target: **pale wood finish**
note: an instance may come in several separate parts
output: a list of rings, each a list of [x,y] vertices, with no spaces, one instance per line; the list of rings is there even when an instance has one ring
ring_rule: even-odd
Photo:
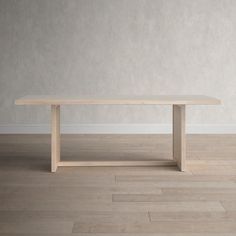
[[[130,236],[236,236],[236,135],[188,135],[187,144],[187,172],[178,172],[175,166],[143,167],[95,167],[59,168],[56,174],[48,173],[50,166],[50,135],[0,135],[0,235],[58,235],[69,236],[73,235],[84,236],[94,235],[101,236],[109,235],[114,236],[122,235]],[[136,160],[153,160],[157,159],[170,160],[172,140],[171,135],[62,135],[62,161],[70,159],[74,161],[99,160],[105,161]],[[216,170],[221,170],[219,174]]]
[[[153,105],[172,105],[176,104],[189,105],[215,105],[220,104],[220,100],[215,98],[202,95],[164,95],[142,96],[118,96],[104,97],[82,96],[72,96],[42,95],[30,95],[17,99],[14,104],[21,105],[59,105],[78,104],[82,104],[86,105],[90,104],[97,105]]]
[[[60,161],[60,106],[58,105],[52,105],[51,108],[51,114],[52,112],[51,119],[51,123],[52,121],[51,127],[52,131],[51,132],[51,172],[56,172],[58,165],[58,164]]]
[[[185,105],[173,105],[173,157],[175,161],[176,161],[178,166],[181,171],[185,171],[186,170],[186,166],[185,162],[186,158],[186,144],[185,125]]]
[[[186,152],[185,148],[186,144],[185,129],[185,105],[197,105],[201,104],[208,105],[215,105],[220,103],[219,99],[201,95],[170,95],[148,96],[123,96],[117,97],[79,97],[67,96],[45,95],[30,95],[16,100],[14,104],[21,105],[51,105],[52,113],[51,120],[52,118],[51,161],[51,171],[56,172],[58,166],[131,166],[129,165],[138,166],[153,166],[166,164],[167,165],[172,165],[176,163],[180,170],[185,171],[186,169],[185,164]],[[173,154],[174,162],[153,161],[125,162],[111,162],[107,161],[102,163],[98,162],[68,162],[66,161],[60,162],[60,105],[70,105],[68,104],[101,105],[107,104],[114,105],[173,105]]]
[[[58,163],[58,166],[69,166],[73,167],[78,166],[118,166],[175,166],[176,164],[176,162],[171,160],[166,160],[148,161],[106,161],[100,160],[102,161],[62,161]]]

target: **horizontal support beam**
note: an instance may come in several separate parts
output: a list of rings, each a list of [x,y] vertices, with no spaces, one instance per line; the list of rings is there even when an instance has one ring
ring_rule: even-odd
[[[65,166],[69,167],[78,166],[176,166],[176,162],[172,160],[161,160],[157,161],[62,161],[58,162],[58,166]]]

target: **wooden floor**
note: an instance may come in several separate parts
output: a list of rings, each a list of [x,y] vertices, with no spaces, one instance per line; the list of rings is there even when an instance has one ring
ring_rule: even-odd
[[[56,173],[50,173],[50,135],[0,135],[0,236],[37,236],[42,235],[67,236],[71,235],[78,236],[108,236],[210,236],[236,236],[236,135],[192,135],[187,137],[187,160],[188,172],[179,172],[176,167],[60,167]],[[171,159],[171,135],[62,135],[62,158],[66,160],[144,160]]]

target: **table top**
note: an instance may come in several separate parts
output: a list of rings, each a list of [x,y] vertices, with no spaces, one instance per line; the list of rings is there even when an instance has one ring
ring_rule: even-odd
[[[92,105],[215,105],[220,104],[220,100],[215,98],[202,95],[162,95],[140,96],[81,96],[76,96],[54,95],[30,95],[17,99],[15,102],[16,105],[73,105],[71,104]]]

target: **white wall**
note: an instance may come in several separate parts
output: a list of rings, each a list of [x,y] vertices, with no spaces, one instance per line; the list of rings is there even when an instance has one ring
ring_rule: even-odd
[[[220,98],[223,102],[223,106],[198,106],[187,109],[187,120],[189,124],[211,124],[219,127],[236,128],[236,68],[236,1],[230,0],[101,0],[0,0],[0,130],[17,127],[21,124],[49,124],[49,108],[43,107],[23,107],[14,105],[14,99],[27,94],[64,94],[95,95],[130,94],[140,95],[155,94],[205,94]],[[171,111],[170,107],[140,106],[88,106],[62,108],[62,122],[68,124],[87,123],[91,124],[104,123],[157,123],[163,124],[171,122]]]

